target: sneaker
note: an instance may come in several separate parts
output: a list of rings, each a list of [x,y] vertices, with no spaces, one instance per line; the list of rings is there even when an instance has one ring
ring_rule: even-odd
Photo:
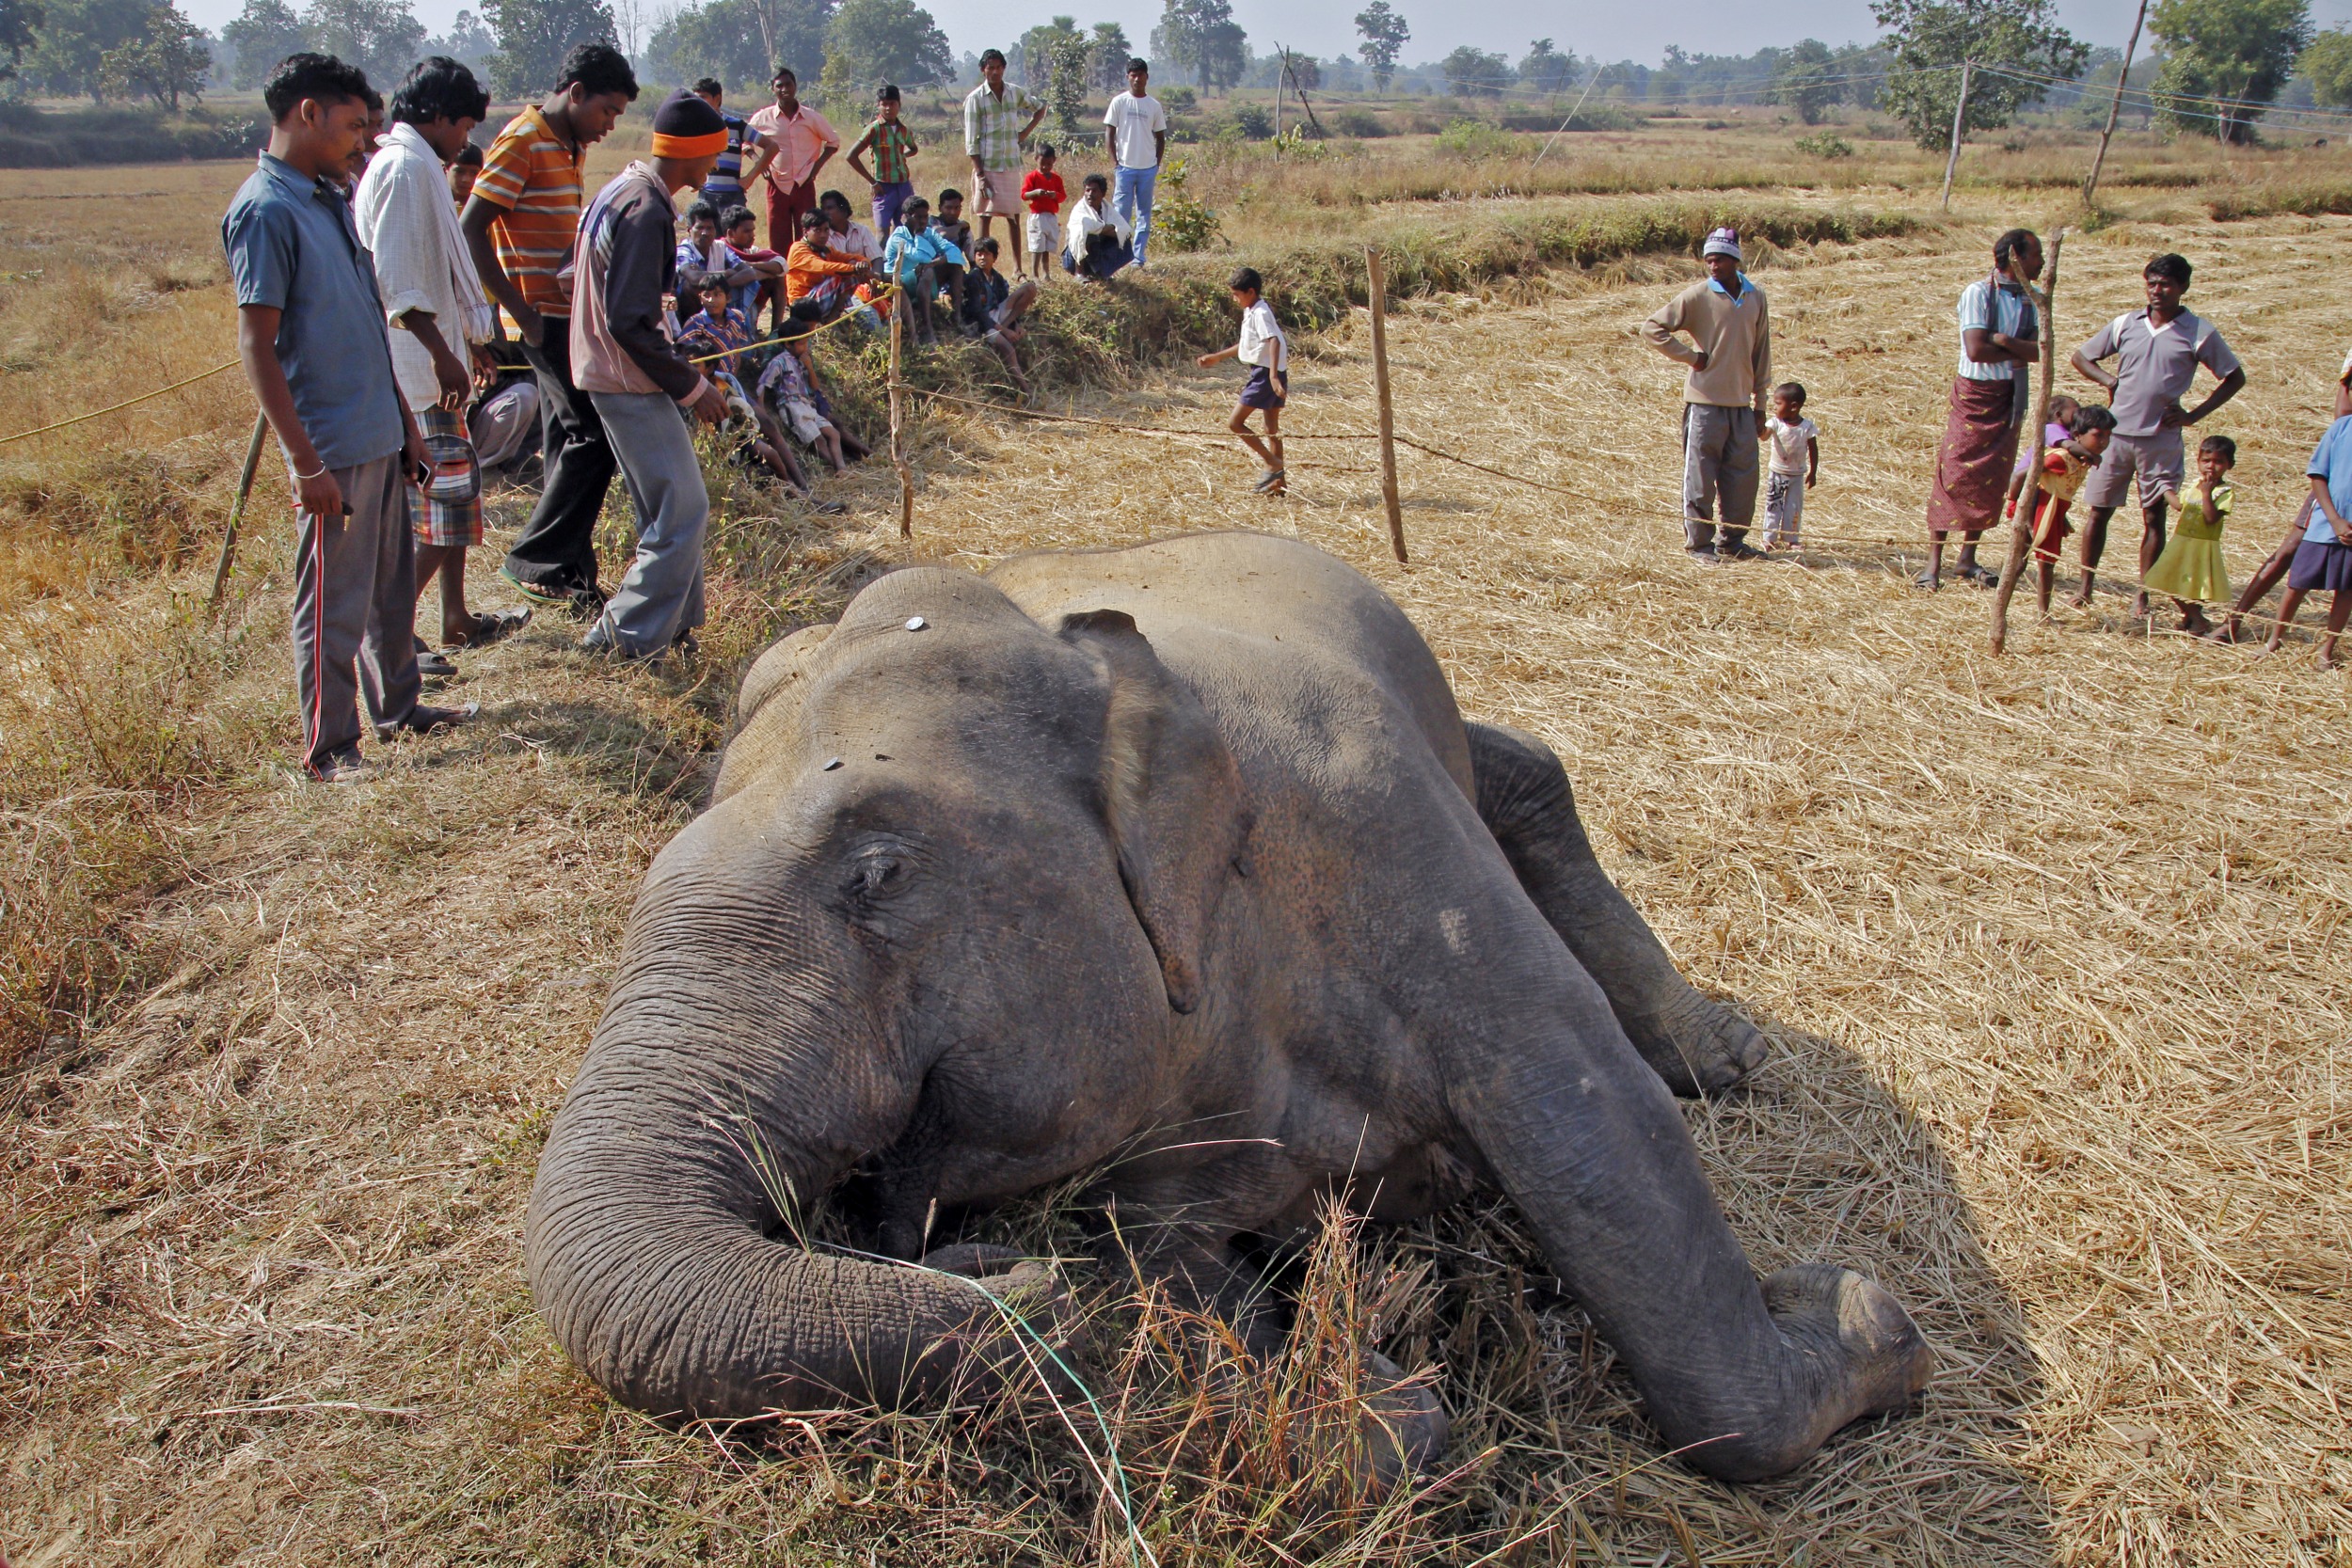
[[[425,735],[471,722],[479,715],[479,704],[469,702],[456,706],[438,706],[421,704],[413,708],[405,720],[395,725],[377,725],[378,739],[389,742],[401,733]]]
[[[1685,546],[1685,553],[1700,562],[1707,564],[1718,564],[1721,559],[1715,547],[1711,545],[1705,546]]]
[[[1749,561],[1762,558],[1764,553],[1741,540],[1720,546],[1717,552],[1720,558],[1735,561]]]

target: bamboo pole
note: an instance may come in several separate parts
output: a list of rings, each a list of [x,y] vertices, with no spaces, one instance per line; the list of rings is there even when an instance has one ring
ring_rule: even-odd
[[[2094,159],[2084,186],[2084,203],[2087,211],[2094,210],[2095,192],[2110,140],[2118,122],[2122,100],[2136,50],[2137,40],[2142,31],[2148,9],[2147,0],[2141,0],[2123,56],[2115,90]]]
[[[900,538],[911,540],[914,496],[911,469],[904,455],[902,442],[902,409],[901,354],[905,312],[916,305],[913,295],[904,289],[897,291],[890,318],[889,408],[889,441],[891,460],[899,483]]]
[[[1944,176],[1942,193],[1942,206],[1945,213],[1949,211],[1950,197],[1963,128],[1965,111],[1973,82],[1973,58],[1963,61],[1959,93],[1952,124],[1947,167]]]
[[[1385,331],[1385,263],[1380,249],[1374,247],[1367,249],[1370,316],[1382,471],[1381,488],[1394,557],[1401,564],[1408,560],[1403,528],[1396,467],[1391,396]]]
[[[2041,384],[2029,430],[2026,433],[2032,444],[2008,554],[1995,594],[1988,649],[1995,657],[2005,653],[2009,608],[2026,564],[2035,529],[2035,508],[2041,487],[2042,432],[2046,426],[2055,373],[2056,341],[2054,301],[2060,250],[2066,230],[2062,226],[2051,240],[2046,256],[2044,282],[2038,300],[2042,349]],[[2031,283],[2026,284],[2029,298],[2033,293]]]
[[[208,602],[208,618],[216,616],[231,568],[242,518],[257,477],[258,466],[267,429],[266,417],[257,413],[219,556]]]

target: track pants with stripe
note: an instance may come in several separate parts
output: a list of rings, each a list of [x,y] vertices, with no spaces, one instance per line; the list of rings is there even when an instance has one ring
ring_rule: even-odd
[[[400,455],[396,453],[333,472],[350,513],[342,518],[297,515],[296,578],[292,632],[304,733],[304,767],[314,771],[336,754],[354,751],[361,736],[357,703],[364,696],[371,721],[380,728],[405,723],[418,704],[421,683],[414,645],[415,566],[408,485],[400,473]]]

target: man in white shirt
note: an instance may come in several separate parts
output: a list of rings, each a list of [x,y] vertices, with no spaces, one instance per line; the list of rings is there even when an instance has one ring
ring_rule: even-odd
[[[438,55],[416,65],[390,103],[391,126],[354,193],[354,220],[371,257],[388,320],[395,380],[423,438],[432,471],[414,514],[417,601],[437,573],[441,578],[441,643],[453,647],[481,646],[507,635],[529,619],[528,610],[476,616],[465,606],[465,551],[483,541],[480,467],[463,416],[474,379],[472,362],[493,336],[493,316],[450,198],[445,170],[487,112],[488,97],[466,65]],[[422,673],[451,675],[455,668],[442,656],[426,652],[419,657]]]
[[[1165,109],[1148,91],[1149,65],[1142,58],[1132,58],[1127,65],[1128,91],[1112,97],[1104,115],[1106,153],[1116,166],[1114,202],[1125,225],[1133,228],[1134,265],[1144,267],[1157,172],[1165,152],[1168,124]]]
[[[819,198],[819,209],[826,218],[829,231],[827,239],[828,249],[873,261],[881,261],[884,248],[872,230],[853,217],[848,198],[839,191],[828,190]]]
[[[1084,177],[1081,197],[1073,208],[1068,225],[1063,263],[1066,271],[1097,281],[1105,280],[1134,260],[1133,233],[1125,217],[1111,207],[1107,182],[1101,174],[1090,173]]]

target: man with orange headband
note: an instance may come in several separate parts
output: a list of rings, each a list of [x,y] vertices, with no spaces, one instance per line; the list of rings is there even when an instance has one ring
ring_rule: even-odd
[[[727,145],[727,128],[718,111],[690,90],[679,89],[655,114],[650,160],[634,161],[597,195],[582,215],[574,254],[575,309],[570,324],[572,365],[619,462],[636,513],[639,533],[635,561],[581,645],[626,658],[658,658],[676,649],[691,653],[693,629],[703,621],[703,554],[709,502],[685,412],[717,425],[727,416],[726,394],[679,352],[664,331],[663,296],[675,289],[675,210],[672,193],[700,187]]]

